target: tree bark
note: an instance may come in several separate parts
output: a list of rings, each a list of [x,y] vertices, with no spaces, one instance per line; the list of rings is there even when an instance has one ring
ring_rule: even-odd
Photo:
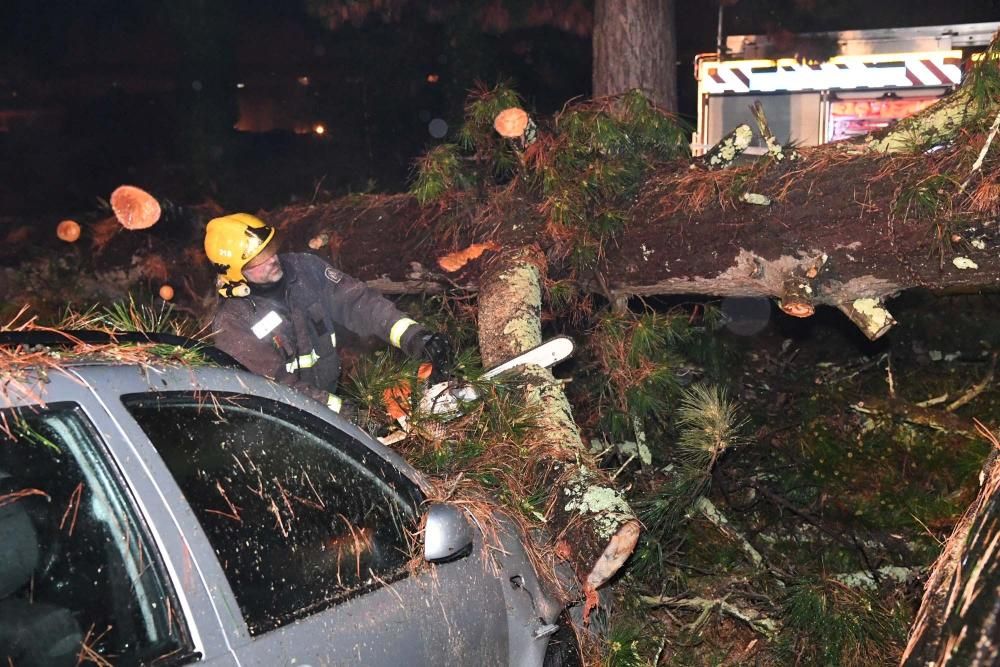
[[[979,495],[959,522],[931,570],[920,609],[911,630],[911,634],[901,662],[905,667],[943,667],[947,665],[961,665],[965,667],[986,667],[1000,664],[1000,466],[994,453],[983,472],[984,480]]]
[[[633,551],[639,536],[639,523],[621,494],[611,487],[607,476],[596,466],[583,443],[561,383],[547,368],[530,367],[517,370],[517,378],[524,385],[526,406],[537,411],[531,455],[534,486],[550,489],[547,520],[556,544],[556,554],[572,564],[589,602],[596,599],[593,592],[614,575]],[[483,276],[479,297],[479,340],[484,365],[495,366],[542,343],[541,326],[542,285],[545,263],[544,255],[536,248],[517,248],[502,254]]]
[[[644,90],[654,102],[667,111],[677,111],[676,78],[676,48],[674,10],[674,0],[596,0],[593,36],[593,97],[599,97],[621,93],[636,88]]]

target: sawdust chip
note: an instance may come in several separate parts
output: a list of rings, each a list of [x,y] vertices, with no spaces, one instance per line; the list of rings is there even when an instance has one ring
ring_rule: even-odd
[[[160,205],[152,195],[137,187],[126,185],[122,185],[111,194],[110,202],[115,216],[122,226],[129,230],[144,229],[152,226],[160,219],[161,213]]]
[[[476,259],[482,255],[485,251],[490,250],[494,251],[499,250],[499,246],[492,242],[473,244],[466,248],[443,256],[438,259],[438,263],[441,268],[448,272],[453,272],[457,271],[470,261]]]
[[[403,407],[408,401],[410,393],[410,389],[407,384],[403,383],[398,385],[388,388],[383,392],[383,399],[388,415],[394,420],[398,420],[402,417],[408,416],[408,411]]]
[[[404,380],[398,384],[383,391],[383,399],[387,412],[392,419],[398,420],[409,415],[409,411],[406,407],[409,403],[409,399],[411,392],[410,383]],[[422,363],[418,369],[417,378],[422,381],[429,379],[432,371],[432,365],[429,363]]]

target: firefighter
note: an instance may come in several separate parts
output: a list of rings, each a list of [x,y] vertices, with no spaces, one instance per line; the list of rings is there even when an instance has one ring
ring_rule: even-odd
[[[451,369],[451,345],[446,337],[430,331],[398,310],[394,304],[366,285],[336,269],[315,255],[304,253],[279,253],[274,228],[248,213],[235,213],[210,220],[205,231],[205,252],[219,274],[218,289],[221,296],[213,321],[214,344],[252,371],[293,387],[348,418],[353,410],[335,393],[340,373],[340,362],[337,350],[337,329],[346,329],[363,337],[377,336],[412,357],[432,362],[435,382]]]

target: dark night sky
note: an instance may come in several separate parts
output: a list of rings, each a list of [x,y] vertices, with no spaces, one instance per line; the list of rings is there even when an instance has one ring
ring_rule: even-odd
[[[465,94],[477,79],[489,83],[509,78],[533,110],[545,114],[555,112],[570,98],[590,94],[590,38],[549,27],[485,34],[476,15],[465,11],[444,22],[428,20],[426,1],[410,0],[398,21],[386,23],[373,16],[360,28],[349,25],[331,33],[304,10],[305,1],[285,0],[90,0],[70,1],[6,0],[0,4],[0,115],[43,109],[59,111],[58,119],[28,125],[7,121],[11,131],[1,133],[0,216],[24,214],[49,208],[85,208],[122,181],[151,183],[177,200],[212,196],[233,207],[273,206],[327,187],[333,192],[371,188],[394,191],[404,187],[414,158],[436,140],[428,134],[428,122],[437,117],[455,126]],[[727,34],[896,27],[1000,20],[1000,0],[741,0],[725,11]],[[678,72],[682,115],[693,121],[694,90],[691,61],[695,53],[715,50],[716,2],[677,0]],[[284,118],[299,116],[322,121],[330,130],[322,139],[279,131],[260,135],[232,130],[237,114],[236,83],[244,94],[270,100],[271,111]],[[309,76],[309,86],[294,85],[300,76]]]

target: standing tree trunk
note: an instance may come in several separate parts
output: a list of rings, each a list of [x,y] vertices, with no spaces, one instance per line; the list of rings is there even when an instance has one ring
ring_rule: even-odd
[[[639,522],[620,493],[612,488],[606,474],[598,468],[585,448],[560,381],[548,369],[531,366],[516,371],[525,389],[525,404],[537,412],[530,455],[532,463],[530,474],[535,487],[549,489],[549,503],[546,517],[556,544],[555,553],[573,566],[588,600],[584,610],[584,619],[597,601],[596,590],[617,572],[634,549],[639,535]],[[503,254],[483,278],[479,298],[479,339],[484,365],[493,366],[541,344],[541,288],[545,265],[544,255],[536,248],[519,248]]]
[[[674,0],[596,0],[593,36],[593,96],[598,97],[622,93],[635,88],[643,89],[651,99],[663,109],[674,113],[677,107],[676,78],[676,43],[674,31]]]

